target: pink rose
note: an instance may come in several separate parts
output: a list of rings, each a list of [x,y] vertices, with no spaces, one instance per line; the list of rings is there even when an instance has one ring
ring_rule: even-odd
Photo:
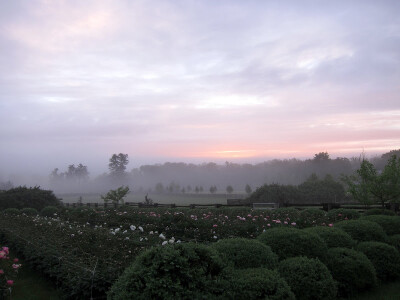
[[[17,262],[20,260],[17,258],[16,258],[12,261]]]
[[[0,270],[0,274],[4,274],[4,272],[1,268]]]
[[[7,280],[7,285],[8,285],[12,286],[14,282],[13,280]]]

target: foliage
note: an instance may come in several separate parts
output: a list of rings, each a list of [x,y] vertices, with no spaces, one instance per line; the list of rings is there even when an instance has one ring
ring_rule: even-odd
[[[117,156],[117,154],[113,154],[109,161],[109,168],[111,176],[112,176],[117,179],[120,179],[124,177],[127,164],[129,163],[128,154],[119,153]]]
[[[359,242],[368,241],[379,241],[383,242],[387,241],[387,236],[383,230],[381,226],[376,223],[370,221],[364,220],[345,220],[347,221],[342,221],[335,224],[335,227],[343,230],[349,234],[353,239]]]
[[[217,253],[213,250],[203,245],[189,243],[185,244],[170,245],[153,248],[139,255],[133,264],[125,270],[125,271],[113,285],[108,295],[108,299],[170,299],[174,298],[183,299],[196,299],[209,297],[218,292],[217,279],[222,276],[224,267]]]
[[[271,270],[263,268],[252,268],[254,269],[237,270],[234,272],[231,280],[231,289],[225,292],[230,295],[229,299],[259,299],[282,300],[294,300],[295,297],[287,283],[279,274],[276,270]]]
[[[329,211],[328,210],[327,216],[329,220],[334,222],[342,220],[352,220],[357,219],[361,216],[359,212],[357,210],[353,209],[340,208],[338,209],[333,209]]]
[[[214,185],[212,186],[211,186],[209,190],[211,194],[212,194],[216,193],[217,189],[218,188]]]
[[[273,252],[275,252],[281,260],[291,257],[300,256],[306,256],[312,258],[319,258],[323,259],[326,255],[327,247],[324,241],[317,235],[303,230],[285,227],[275,228],[266,231],[258,236],[258,240],[272,248]]]
[[[299,217],[296,221],[297,225],[301,228],[315,225],[316,224],[320,224],[326,222],[327,218],[325,217],[327,216],[326,212],[320,209],[314,208],[309,208],[301,211],[300,210],[300,215]]]
[[[376,271],[370,260],[362,253],[352,249],[344,248],[332,248],[328,250],[328,256],[326,264],[333,277],[338,283],[338,295],[345,297],[348,296],[353,295],[358,291],[368,290],[376,286],[377,282]]]
[[[308,202],[316,203],[327,202],[334,202],[339,201],[345,198],[345,191],[343,185],[335,181],[332,177],[327,175],[323,180],[319,179],[315,174],[312,174],[307,180],[298,186],[298,190],[300,195],[301,202],[305,203]]]
[[[370,216],[365,216],[360,219],[374,222],[380,225],[383,229],[387,235],[389,235],[400,234],[400,216],[377,215],[376,215],[368,215]]]
[[[252,189],[250,185],[248,184],[247,183],[245,187],[245,191],[247,194],[251,194],[252,193]]]
[[[305,257],[293,257],[281,261],[279,265],[279,273],[286,281],[298,300],[319,299],[335,299],[337,292],[337,287],[327,267],[318,259],[313,259]]]
[[[18,258],[10,258],[9,248],[5,246],[0,247],[0,299],[6,299],[7,294],[11,292],[12,286],[13,286],[19,270],[22,265],[19,262]]]
[[[234,238],[232,239],[226,239],[220,240],[216,243],[212,244],[211,247],[217,251],[224,260],[226,264],[232,264],[234,268],[240,269],[264,267],[269,269],[273,269],[277,266],[278,258],[276,254],[272,252],[270,247],[256,240],[252,240],[243,238]]]
[[[104,197],[102,194],[101,199],[102,199],[107,203],[110,201],[112,201],[112,203],[122,203],[125,201],[123,200],[129,192],[129,188],[128,186],[124,187],[125,186],[121,186],[114,190],[110,190]]]
[[[339,228],[322,226],[314,226],[316,227],[312,227],[305,229],[306,231],[317,234],[326,244],[328,248],[340,247],[351,248],[356,245],[356,243],[349,234]]]
[[[389,244],[393,246],[400,252],[400,234],[396,234],[389,237]]]
[[[385,243],[377,242],[363,242],[357,245],[356,250],[357,250],[365,254],[372,263],[376,269],[377,277],[383,281],[395,279],[400,277],[400,254],[394,246],[389,245]]]
[[[229,184],[226,188],[226,192],[229,194],[231,194],[233,191],[233,187],[230,185]]]
[[[20,210],[21,213],[27,215],[31,216],[35,216],[39,214],[37,210],[33,208],[24,208]]]
[[[60,202],[53,193],[52,191],[39,189],[41,187],[31,187],[29,188],[20,186],[9,190],[0,192],[0,210],[12,207],[20,209],[23,208],[34,208],[40,210],[46,206],[52,205],[59,206]]]
[[[354,175],[342,177],[344,181],[348,186],[348,191],[352,194],[353,198],[361,203],[368,205],[373,203],[375,201],[379,202],[384,209],[384,203],[397,200],[400,196],[400,157],[393,155],[387,162],[382,172],[378,172],[372,163],[364,159],[362,162],[360,167]]]
[[[19,209],[15,208],[6,208],[8,209],[4,209],[2,212],[3,214],[10,215],[18,215],[22,212]]]
[[[394,211],[387,209],[381,209],[376,208],[372,209],[369,209],[364,212],[364,215],[368,216],[371,215],[387,215],[392,216],[396,215]]]
[[[254,191],[247,199],[252,203],[287,203],[291,200],[297,201],[299,197],[298,190],[297,192],[297,187],[290,185],[269,184],[265,184]]]
[[[43,216],[48,217],[52,217],[56,216],[59,211],[59,209],[57,207],[53,206],[47,206],[43,208],[40,213]]]

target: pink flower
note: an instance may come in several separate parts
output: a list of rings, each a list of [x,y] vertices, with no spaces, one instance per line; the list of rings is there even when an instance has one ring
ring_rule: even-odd
[[[343,214],[338,214],[339,217],[343,216],[341,215]]]
[[[18,258],[16,258],[12,261],[14,262],[18,262],[19,261]]]
[[[7,285],[8,285],[12,286],[14,282],[13,280],[7,280]]]
[[[296,223],[294,222],[291,223],[292,226],[296,226]]]
[[[13,269],[17,269],[22,265],[17,264],[13,264],[12,267]]]
[[[267,226],[270,227],[271,225],[272,224],[268,223]]]
[[[6,252],[4,251],[0,251],[0,259],[5,257],[6,256]]]
[[[214,228],[219,226],[216,224],[213,225]]]
[[[329,227],[333,227],[333,224],[328,224]]]
[[[1,268],[0,270],[0,274],[4,274],[4,272]]]

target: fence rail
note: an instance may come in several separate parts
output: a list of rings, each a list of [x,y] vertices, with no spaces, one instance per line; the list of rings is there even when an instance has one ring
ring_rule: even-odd
[[[216,208],[229,207],[253,207],[252,203],[247,203],[239,202],[241,203],[229,202],[229,198],[226,204],[190,204],[186,205],[166,204],[159,203],[147,204],[140,202],[126,202],[122,204],[114,203],[84,203],[80,202],[70,203],[63,203],[64,206],[69,207],[92,207],[96,208],[100,207],[109,208],[107,207],[113,208],[112,207],[116,208],[126,206],[144,208],[158,208],[156,207],[165,208],[208,208],[212,207]],[[288,203],[280,204],[276,203],[274,208],[281,207],[295,207],[301,209],[305,207],[317,207],[322,209],[328,211],[332,209],[343,208],[353,209],[364,210],[375,208],[381,208],[381,205],[373,205],[367,206],[357,203]],[[399,212],[399,203],[387,203],[384,208]]]

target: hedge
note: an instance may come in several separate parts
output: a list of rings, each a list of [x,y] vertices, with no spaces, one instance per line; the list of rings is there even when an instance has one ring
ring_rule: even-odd
[[[305,229],[303,229],[307,231],[318,235],[326,244],[328,248],[340,247],[351,248],[356,245],[356,243],[349,234],[339,228],[322,226],[315,226],[317,227],[313,227]]]
[[[368,215],[370,216],[365,216],[360,219],[374,222],[380,225],[383,229],[387,235],[389,235],[400,234],[400,216],[379,215]]]
[[[359,242],[368,241],[378,241],[385,242],[388,238],[386,234],[381,226],[374,222],[369,221],[365,220],[349,220],[347,221],[342,221],[335,224],[335,227],[343,230],[349,234],[353,239]]]

